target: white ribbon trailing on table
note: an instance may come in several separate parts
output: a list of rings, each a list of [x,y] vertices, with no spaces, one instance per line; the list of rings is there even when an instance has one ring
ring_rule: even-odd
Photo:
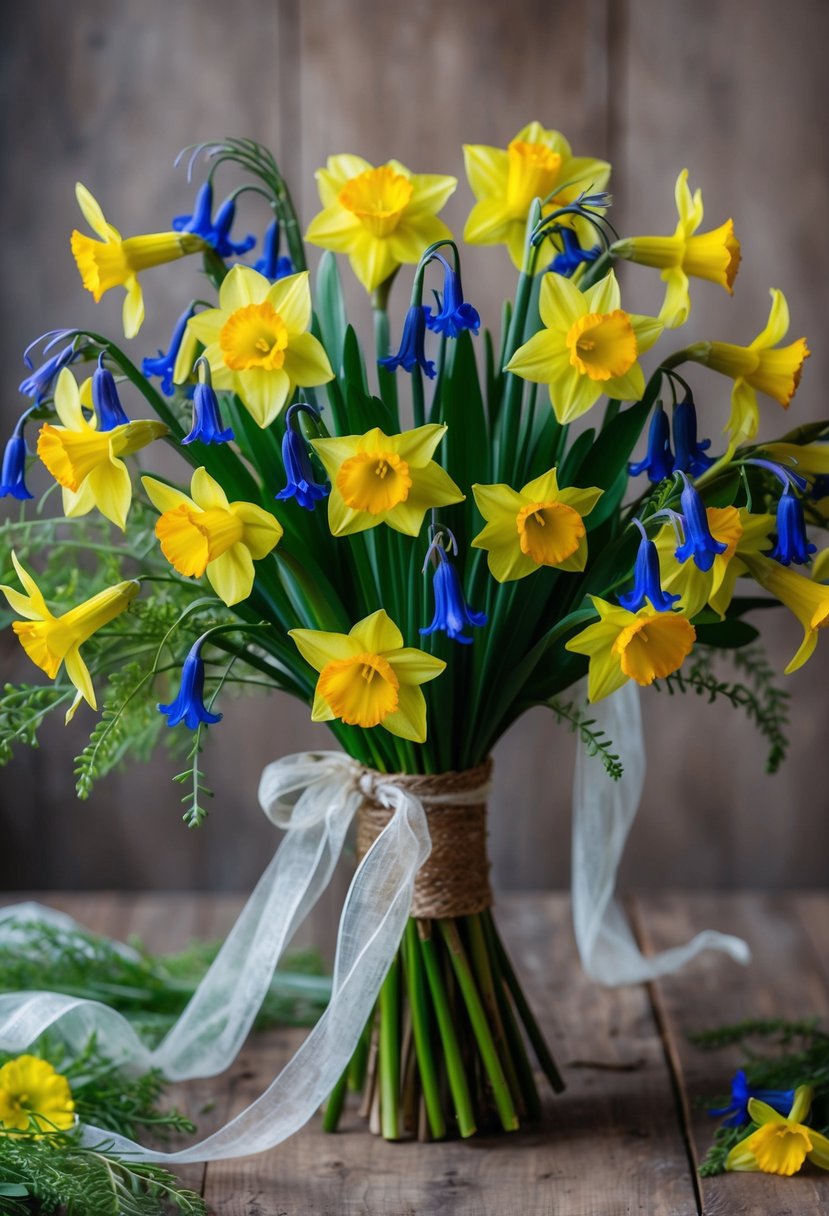
[[[624,848],[641,800],[645,774],[645,754],[639,688],[632,680],[612,695],[590,707],[597,728],[606,734],[624,764],[624,773],[618,781],[609,780],[600,763],[583,746],[578,749],[573,795],[572,881],[572,910],[575,935],[583,965],[589,977],[607,986],[649,981],[677,970],[704,949],[720,950],[745,965],[750,959],[750,948],[741,938],[711,930],[700,932],[688,943],[648,956],[642,954],[625,914],[615,897],[616,876]]]
[[[196,1144],[172,1153],[151,1149],[101,1128],[83,1124],[82,1135],[87,1145],[106,1143],[134,1159],[173,1165],[249,1155],[276,1146],[302,1127],[327,1098],[352,1056],[402,938],[411,906],[415,876],[432,849],[423,801],[389,777],[369,772],[344,753],[319,752],[290,755],[269,765],[262,774],[258,798],[268,818],[287,832],[235,925],[178,1021],[155,1050],[146,1047],[125,1017],[100,1002],[44,991],[0,995],[0,1049],[18,1053],[56,1024],[71,1048],[79,1052],[94,1032],[101,1049],[116,1062],[144,1069],[157,1068],[171,1081],[215,1076],[230,1066],[247,1037],[283,951],[329,883],[352,820],[367,794],[394,813],[359,864],[345,900],[339,926],[330,1003],[301,1046],[263,1094],[225,1126]],[[619,782],[609,781],[600,764],[579,752],[574,800],[573,907],[577,942],[587,974],[605,984],[636,982],[676,969],[705,946],[723,949],[745,962],[748,948],[737,939],[708,931],[685,946],[644,959],[614,898],[616,869],[642,792],[644,753],[637,690],[630,685],[601,705],[595,715],[623,757],[626,772]],[[72,928],[72,919],[52,910],[24,903],[0,911],[0,941],[8,941],[34,918]],[[443,805],[479,803],[487,791],[478,789],[440,797]]]

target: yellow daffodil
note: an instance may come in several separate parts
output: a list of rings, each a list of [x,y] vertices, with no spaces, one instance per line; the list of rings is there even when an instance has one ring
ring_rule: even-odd
[[[380,610],[361,620],[346,634],[294,628],[289,633],[303,657],[319,673],[311,719],[317,723],[337,719],[365,729],[381,725],[391,733],[422,744],[427,736],[425,700],[419,686],[439,675],[447,664],[416,648],[404,647],[402,633],[384,611]]]
[[[463,501],[464,495],[440,465],[431,459],[446,430],[445,425],[429,424],[390,437],[377,427],[365,434],[313,440],[312,444],[330,477],[329,524],[333,536],[346,536],[385,523],[397,531],[413,536],[419,534],[426,510]]]
[[[25,619],[13,622],[12,627],[29,658],[54,681],[64,662],[68,677],[77,690],[77,695],[66,716],[67,723],[73,716],[82,698],[94,709],[98,707],[89,671],[79,653],[80,646],[99,630],[123,612],[139,592],[139,583],[134,580],[125,581],[106,589],[60,616],[55,616],[48,607],[35,581],[12,552],[13,565],[26,594],[21,593],[8,586],[0,585],[0,589],[13,611]]]
[[[566,650],[589,656],[588,681],[588,700],[594,703],[620,688],[629,678],[641,686],[647,686],[677,670],[692,649],[696,636],[694,628],[684,615],[674,612],[657,612],[649,604],[635,613],[591,595],[591,600],[601,620],[588,627],[565,644]]]
[[[0,1069],[0,1132],[25,1132],[35,1129],[39,1134],[67,1130],[75,1124],[74,1105],[68,1080],[56,1071],[52,1064],[32,1055],[24,1054],[5,1063]]]
[[[785,1116],[766,1103],[756,1098],[748,1098],[748,1111],[752,1120],[760,1126],[731,1149],[726,1160],[726,1169],[730,1171],[758,1171],[783,1176],[791,1176],[799,1171],[806,1159],[824,1170],[829,1170],[829,1138],[802,1122],[809,1114],[813,1093],[811,1086],[797,1087],[789,1114]]]
[[[796,671],[810,658],[817,644],[818,631],[829,626],[829,587],[810,578],[799,574],[777,562],[756,554],[746,554],[743,559],[752,576],[786,606],[798,619],[804,630],[804,638],[795,655],[785,669],[786,675]]]
[[[789,309],[783,292],[771,288],[772,303],[768,321],[763,331],[746,347],[713,341],[696,344],[686,349],[685,356],[733,379],[730,416],[724,431],[729,435],[730,451],[756,435],[759,423],[758,391],[770,397],[786,409],[799,386],[804,361],[809,355],[806,339],[802,338],[784,347],[779,346],[789,329]]]
[[[333,373],[322,345],[308,330],[312,311],[308,272],[280,278],[275,283],[251,268],[237,263],[226,276],[219,290],[219,307],[199,312],[188,320],[186,335],[193,335],[205,345],[204,355],[211,368],[213,388],[234,390],[259,426],[268,427],[288,402],[296,386],[314,387],[332,380]],[[191,345],[185,340],[175,364],[174,381],[183,384],[191,375]]]
[[[473,547],[487,550],[488,565],[493,577],[501,583],[522,578],[543,566],[569,571],[583,571],[587,560],[587,542],[584,518],[593,510],[603,491],[595,487],[585,489],[570,487],[559,490],[556,471],[552,469],[517,491],[504,484],[488,485],[477,484],[472,487],[478,509],[488,524],[471,543]]]
[[[611,172],[608,162],[586,157],[574,157],[569,143],[560,132],[545,128],[535,120],[519,131],[506,149],[482,145],[464,145],[465,166],[469,184],[477,201],[466,222],[463,239],[471,244],[505,244],[515,266],[521,270],[524,261],[526,226],[529,211],[534,199],[551,199],[541,209],[545,215],[571,202],[583,191],[597,192],[605,189]],[[563,217],[563,223],[570,223],[586,237],[583,243],[590,244],[594,238],[592,231],[582,220]]]
[[[706,508],[709,530],[714,540],[727,546],[724,552],[715,555],[710,570],[703,572],[693,560],[678,561],[674,554],[678,544],[674,528],[669,524],[662,528],[654,540],[659,556],[661,581],[664,591],[681,595],[678,607],[687,617],[694,617],[708,603],[722,618],[732,599],[737,578],[748,570],[741,558],[745,553],[760,553],[770,547],[770,534],[775,528],[775,516],[768,514],[751,514],[747,509],[730,506],[723,508]]]
[[[829,476],[829,442],[814,442],[800,445],[786,442],[774,442],[761,445],[761,455],[769,460],[791,469],[798,474],[810,476]]]
[[[158,420],[140,420],[126,423],[105,431],[98,430],[96,416],[86,419],[82,408],[83,394],[69,369],[65,367],[59,375],[54,394],[55,408],[62,425],[43,424],[39,433],[37,455],[62,488],[64,514],[68,517],[81,516],[96,508],[123,531],[132,500],[132,485],[130,475],[122,457],[133,454],[168,433],[168,428]]]
[[[249,598],[255,575],[253,562],[269,555],[282,537],[283,528],[271,513],[252,503],[243,501],[229,502],[223,488],[201,467],[193,473],[190,496],[147,475],[141,479],[151,502],[161,513],[155,529],[163,554],[178,573],[186,577],[200,577],[205,574],[216,593],[228,607]]]
[[[703,220],[703,201],[699,188],[692,196],[687,180],[689,172],[686,168],[678,176],[675,189],[678,222],[673,237],[635,237],[616,242],[612,247],[614,255],[644,265],[660,269],[666,292],[659,318],[667,328],[674,328],[686,323],[691,307],[688,282],[689,275],[718,283],[731,294],[740,262],[740,244],[734,234],[733,220],[729,219],[718,228],[706,233],[696,233]]]
[[[348,256],[355,275],[366,290],[372,292],[390,277],[401,264],[415,264],[428,246],[434,242],[451,238],[450,231],[437,215],[456,188],[457,179],[451,176],[413,174],[396,159],[376,168],[358,155],[342,154],[329,157],[325,168],[317,170],[316,177],[323,209],[311,221],[305,238],[312,243]]]
[[[123,286],[127,292],[123,307],[123,330],[126,338],[134,338],[139,331],[144,319],[143,293],[137,274],[147,268],[176,260],[186,255],[206,248],[204,240],[194,234],[169,231],[123,239],[117,229],[108,223],[99,204],[81,183],[76,183],[76,198],[86,221],[100,239],[96,240],[76,230],[72,231],[71,246],[85,288],[91,292],[97,303],[111,287]]]
[[[506,369],[529,381],[548,384],[551,402],[560,423],[568,423],[588,411],[603,393],[620,400],[640,400],[646,383],[637,357],[652,346],[662,331],[662,323],[654,318],[629,314],[620,308],[620,294],[613,271],[583,294],[568,278],[552,273],[545,275],[541,285],[539,303],[541,319],[545,327],[517,350]]]

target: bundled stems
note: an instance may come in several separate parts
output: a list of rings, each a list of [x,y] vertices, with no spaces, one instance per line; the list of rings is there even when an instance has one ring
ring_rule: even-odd
[[[372,1128],[386,1139],[398,1140],[408,1133],[436,1141],[452,1134],[467,1138],[479,1130],[517,1131],[520,1122],[539,1120],[542,1105],[528,1051],[528,1042],[542,1071],[556,1092],[564,1086],[488,912],[451,919],[409,920],[401,947],[384,982],[377,1005],[350,1064],[333,1091],[322,1117],[325,1131],[336,1131],[343,1110],[347,1088],[362,1090],[361,1113],[372,1116]]]

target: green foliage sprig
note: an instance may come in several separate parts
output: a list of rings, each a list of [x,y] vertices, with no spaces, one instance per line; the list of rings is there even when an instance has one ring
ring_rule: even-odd
[[[613,743],[601,728],[596,728],[595,719],[591,718],[587,710],[573,702],[569,702],[553,699],[548,704],[559,724],[566,723],[572,733],[577,733],[588,754],[599,759],[608,775],[614,780],[620,779],[625,769],[618,754],[613,751]]]

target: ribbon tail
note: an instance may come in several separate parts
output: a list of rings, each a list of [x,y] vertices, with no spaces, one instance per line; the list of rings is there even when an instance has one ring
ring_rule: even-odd
[[[710,930],[699,933],[690,942],[648,957],[642,954],[625,913],[615,897],[617,872],[641,798],[645,773],[645,755],[639,689],[631,680],[616,692],[590,708],[597,727],[608,736],[622,760],[625,772],[617,782],[610,779],[600,763],[581,746],[577,753],[573,800],[572,905],[575,936],[585,972],[594,980],[608,986],[649,981],[677,970],[704,949],[722,951],[743,964],[750,960],[749,946],[740,938]]]

